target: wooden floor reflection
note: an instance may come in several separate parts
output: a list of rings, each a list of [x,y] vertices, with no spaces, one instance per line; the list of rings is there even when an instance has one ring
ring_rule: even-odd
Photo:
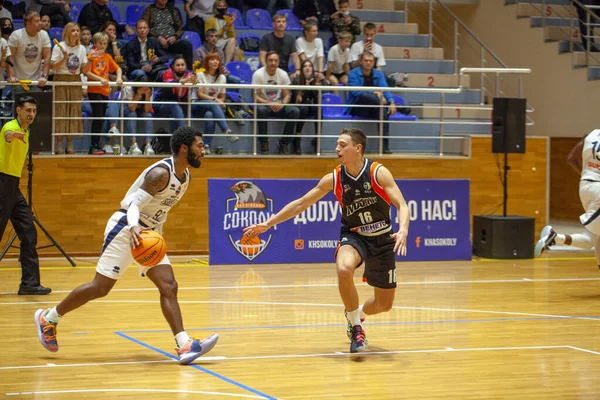
[[[43,284],[55,290],[50,296],[22,297],[15,294],[21,273],[14,261],[0,263],[0,326],[5,335],[0,346],[0,397],[31,399],[131,398],[150,399],[180,398],[377,399],[560,399],[600,399],[600,379],[597,375],[600,365],[600,274],[591,253],[560,253],[536,260],[398,263],[398,291],[392,312],[367,319],[365,326],[369,343],[368,353],[348,355],[349,345],[333,264],[210,266],[197,260],[175,259],[174,269],[180,286],[179,296],[187,331],[198,337],[218,332],[221,339],[213,351],[192,366],[182,367],[173,361],[174,340],[161,313],[157,293],[148,279],[140,278],[132,267],[106,298],[91,303],[63,318],[59,326],[59,353],[49,353],[39,345],[33,323],[35,309],[53,306],[77,285],[90,280],[94,274],[93,260],[79,262],[80,266],[72,268],[63,260],[42,261]],[[372,289],[360,282],[360,269],[355,276],[362,302],[372,293]]]

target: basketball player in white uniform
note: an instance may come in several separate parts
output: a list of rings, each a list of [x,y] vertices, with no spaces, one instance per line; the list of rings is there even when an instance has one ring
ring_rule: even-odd
[[[151,229],[161,233],[163,225],[171,208],[181,199],[190,182],[190,173],[188,167],[199,168],[204,154],[204,145],[201,131],[184,125],[172,133],[171,141],[172,157],[156,162],[145,170],[132,185],[121,203],[121,207],[109,220],[105,230],[105,240],[93,280],[76,288],[57,306],[48,310],[38,309],[34,315],[40,342],[48,350],[52,352],[58,351],[57,335],[57,325],[60,318],[90,301],[107,295],[125,271],[134,261],[130,249],[136,247],[142,239],[139,233],[145,229]],[[166,255],[157,265],[149,268],[139,267],[140,274],[149,278],[160,291],[161,309],[175,337],[180,364],[187,364],[211,350],[217,342],[219,336],[215,334],[203,340],[193,340],[184,329],[180,309],[177,298],[177,285],[168,256]]]
[[[580,217],[580,221],[586,229],[583,233],[571,234],[561,234],[557,232],[550,226],[545,226],[535,247],[534,256],[539,257],[544,250],[555,244],[562,244],[580,248],[589,249],[595,248],[595,255],[600,269],[600,244],[597,240],[600,236],[600,129],[596,129],[584,137],[570,152],[568,158],[568,163],[581,177],[579,189],[579,196],[585,212]]]

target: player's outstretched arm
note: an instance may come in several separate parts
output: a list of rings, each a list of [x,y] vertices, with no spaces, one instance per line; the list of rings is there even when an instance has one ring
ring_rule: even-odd
[[[262,233],[266,231],[271,227],[298,215],[322,198],[330,191],[333,189],[333,174],[331,173],[324,176],[320,181],[316,187],[307,192],[304,196],[289,203],[281,210],[267,221],[260,224],[255,224],[244,228],[244,232],[250,236],[254,236]]]
[[[585,137],[574,146],[570,152],[567,157],[567,164],[573,168],[581,176],[582,166],[582,154],[584,143]]]
[[[381,184],[391,201],[398,210],[399,216],[399,231],[391,235],[396,240],[394,251],[399,255],[406,256],[406,247],[408,231],[410,219],[410,213],[407,204],[390,171],[385,167],[380,167],[377,171],[377,181]]]
[[[134,248],[138,246],[141,239],[140,233],[143,229],[139,225],[139,220],[140,210],[152,200],[153,196],[164,189],[168,184],[170,177],[169,171],[165,168],[157,167],[152,169],[146,174],[145,179],[141,187],[137,190],[133,199],[128,208],[127,215],[128,227],[132,234],[130,239],[131,247]]]

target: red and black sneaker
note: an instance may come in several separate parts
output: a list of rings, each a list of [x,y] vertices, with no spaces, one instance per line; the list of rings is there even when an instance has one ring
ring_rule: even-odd
[[[354,353],[361,352],[366,350],[368,341],[367,342],[366,335],[364,330],[361,325],[357,325],[352,328],[352,339],[350,349],[350,353]]]
[[[348,318],[348,314],[347,310],[344,310],[344,312],[347,322],[347,336],[349,340],[352,340],[353,332],[353,326],[351,322],[350,322]],[[365,322],[365,318],[362,318],[361,316],[360,322],[361,320],[361,324]]]

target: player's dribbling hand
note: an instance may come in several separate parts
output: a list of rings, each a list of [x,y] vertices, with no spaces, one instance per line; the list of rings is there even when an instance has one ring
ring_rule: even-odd
[[[403,231],[399,231],[399,232],[390,235],[395,241],[394,252],[398,254],[399,255],[405,256],[406,254],[406,246],[407,232]]]
[[[145,230],[148,230],[150,228],[143,228],[138,225],[137,226],[133,226],[130,230],[131,233],[130,242],[132,248],[135,248],[139,246],[141,241],[143,240],[141,236],[141,232]]]
[[[269,227],[266,223],[263,223],[259,224],[255,224],[247,227],[243,229],[243,232],[249,236],[249,237],[253,237],[266,231],[270,228]]]

